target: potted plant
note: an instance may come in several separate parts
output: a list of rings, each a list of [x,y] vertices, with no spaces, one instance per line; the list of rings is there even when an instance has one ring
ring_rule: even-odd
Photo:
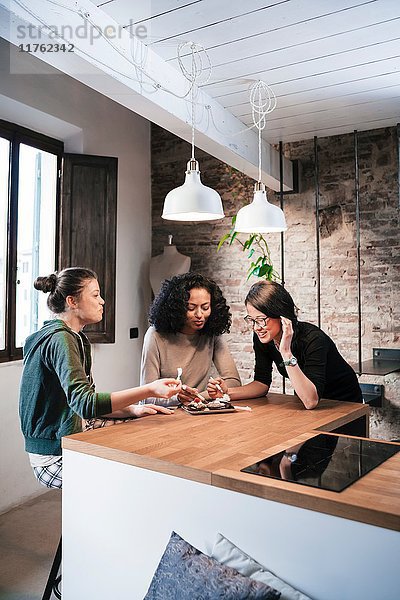
[[[250,261],[250,265],[247,271],[247,280],[252,276],[269,280],[275,280],[280,279],[279,275],[273,266],[268,243],[262,234],[256,233],[249,234],[243,242],[238,236],[239,234],[234,230],[236,219],[236,214],[232,218],[232,227],[230,231],[222,236],[217,247],[218,252],[226,242],[230,247],[234,242],[239,243],[242,247],[243,252],[249,252],[247,257]]]

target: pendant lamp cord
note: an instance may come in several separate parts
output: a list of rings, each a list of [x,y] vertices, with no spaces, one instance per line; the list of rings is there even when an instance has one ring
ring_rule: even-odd
[[[271,113],[275,108],[277,102],[275,94],[271,88],[266,83],[261,80],[259,80],[252,85],[250,89],[250,102],[252,110],[252,116],[254,127],[256,127],[258,131],[258,180],[261,184],[261,170],[262,150],[262,137],[261,133],[266,126],[267,119],[266,121],[267,114]]]
[[[261,136],[261,129],[262,128],[258,127],[258,180],[261,184],[261,163],[262,155]]]
[[[196,120],[195,107],[195,93],[197,93],[197,86],[206,84],[210,80],[212,69],[210,59],[208,54],[203,46],[191,41],[179,43],[177,55],[179,67],[184,77],[189,81],[190,85],[191,119],[191,138],[192,154],[191,159],[195,161],[195,124]],[[190,56],[191,60],[190,69],[186,67],[185,63],[183,59]]]
[[[191,76],[192,74],[191,81],[191,135],[192,157],[191,155],[192,160],[195,160],[194,142],[195,130],[195,111],[194,94],[195,78],[196,80],[195,73],[195,54],[194,56],[195,47],[193,43],[191,46]]]

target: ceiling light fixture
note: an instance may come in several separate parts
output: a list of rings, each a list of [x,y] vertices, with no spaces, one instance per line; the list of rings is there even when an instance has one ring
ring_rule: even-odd
[[[252,86],[250,90],[250,101],[252,108],[252,116],[254,125],[258,130],[258,180],[255,184],[253,200],[250,204],[242,208],[238,212],[234,228],[236,232],[251,233],[258,233],[281,232],[287,229],[285,217],[283,212],[279,207],[272,204],[268,201],[265,186],[261,180],[261,157],[262,153],[261,136],[261,131],[266,127],[266,115],[274,110],[276,106],[276,96],[269,86],[262,81],[257,81]]]
[[[207,82],[211,74],[211,66],[208,55],[203,47],[192,42],[186,42],[179,45],[178,50],[178,61],[183,74],[190,82],[191,106],[191,126],[192,130],[191,141],[192,150],[191,159],[188,161],[184,184],[170,191],[165,198],[162,218],[175,221],[208,221],[222,219],[224,215],[221,198],[215,190],[202,184],[198,162],[195,158],[194,149],[195,113],[195,101],[194,94],[200,76],[203,72],[203,54],[207,59],[208,63],[207,67],[208,75]],[[191,56],[191,68],[189,72],[182,63],[182,51],[186,46],[190,46]]]

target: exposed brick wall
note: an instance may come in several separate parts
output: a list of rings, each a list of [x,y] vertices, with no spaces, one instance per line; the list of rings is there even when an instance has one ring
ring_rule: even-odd
[[[226,216],[222,221],[214,223],[180,223],[161,220],[164,197],[172,189],[183,183],[186,164],[190,156],[190,145],[158,127],[152,126],[152,141],[153,256],[161,253],[170,233],[179,251],[192,257],[192,268],[216,280],[223,290],[231,306],[233,323],[229,342],[243,380],[251,380],[253,368],[251,336],[243,324],[243,300],[249,287],[256,279],[245,279],[249,261],[239,244],[224,245],[217,254],[216,247],[221,236],[229,230],[232,216],[252,199],[254,181],[204,152],[196,150],[204,184],[216,189],[221,195]],[[358,133],[358,142],[360,202],[362,333],[362,360],[372,358],[372,347],[400,347],[400,309],[399,204],[397,143],[395,127]],[[347,360],[355,363],[358,359],[358,314],[354,135],[348,134],[318,140],[320,203],[320,255],[321,327],[332,337]],[[314,140],[308,140],[284,145],[284,156],[302,161],[301,193],[284,196],[284,208],[288,229],[284,236],[284,283],[300,309],[299,318],[318,324],[317,303],[317,280],[318,274],[316,237]],[[400,373],[383,377],[362,376],[361,381],[385,384],[385,407],[373,411],[371,422],[371,436],[390,439],[399,438]],[[275,269],[281,274],[281,235],[269,233],[268,241]],[[272,389],[281,391],[281,376],[275,375]],[[279,203],[278,196],[269,191],[270,202]]]

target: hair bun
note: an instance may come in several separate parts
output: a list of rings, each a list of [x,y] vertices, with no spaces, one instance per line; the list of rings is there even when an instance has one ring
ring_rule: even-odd
[[[57,282],[57,275],[54,273],[52,273],[47,279],[47,284],[49,293],[50,292],[54,292],[56,288]]]
[[[39,277],[35,280],[34,285],[35,289],[42,291],[46,293],[50,292],[51,293],[55,291],[57,283],[57,274],[53,273],[46,277]]]

